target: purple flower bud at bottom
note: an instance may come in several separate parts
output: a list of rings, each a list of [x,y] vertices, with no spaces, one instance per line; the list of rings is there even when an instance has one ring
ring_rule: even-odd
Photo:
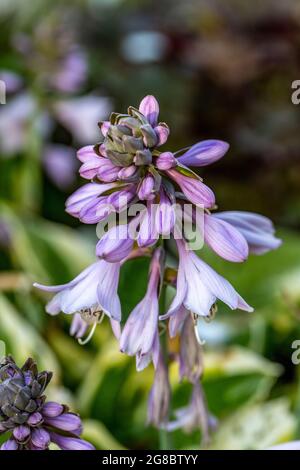
[[[13,430],[13,435],[16,440],[22,443],[23,442],[30,436],[30,429],[28,426],[24,425],[20,425]]]
[[[32,432],[32,436],[31,438],[33,445],[39,448],[40,449],[45,449],[49,446],[50,442],[50,436],[48,432],[45,429],[41,428],[34,428]]]
[[[7,451],[18,450],[18,446],[17,442],[13,439],[10,439],[3,443],[0,449],[1,450]]]

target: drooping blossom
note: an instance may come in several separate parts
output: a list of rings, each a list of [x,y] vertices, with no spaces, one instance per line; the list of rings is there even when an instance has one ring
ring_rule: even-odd
[[[161,276],[161,266],[163,253],[160,247],[154,251],[149,270],[149,278],[147,291],[144,297],[134,309],[129,316],[122,332],[120,340],[120,347],[121,351],[135,357],[136,355],[137,369],[141,370],[147,366],[152,359],[155,366],[157,366],[159,355],[158,325],[159,307],[159,288]]]
[[[208,411],[204,393],[201,384],[198,382],[193,385],[193,390],[190,402],[187,406],[174,411],[176,420],[170,422],[163,427],[169,431],[173,431],[182,428],[187,432],[191,432],[196,429],[201,429],[202,439],[203,445],[208,445],[210,438],[210,432],[214,430],[216,426],[216,420]]]
[[[82,423],[80,418],[77,414],[70,412],[67,406],[55,402],[47,401],[44,392],[52,377],[52,373],[45,371],[39,373],[35,361],[29,358],[20,369],[11,356],[3,358],[0,364],[0,433],[7,438],[1,446],[1,450],[48,450],[51,443],[55,443],[63,450],[94,450],[93,446],[88,442],[80,438],[82,431]]]
[[[167,424],[169,413],[170,396],[171,394],[170,385],[168,375],[168,369],[163,356],[162,352],[160,352],[155,372],[154,381],[149,395],[148,402],[148,423],[153,425],[157,427],[161,427],[162,425]]]
[[[87,328],[84,329],[84,323],[89,327],[91,324],[93,332],[97,324],[101,322],[105,313],[111,320],[113,330],[117,336],[119,336],[118,325],[121,319],[121,307],[119,297],[117,293],[120,267],[120,263],[108,263],[104,260],[98,260],[86,269],[74,279],[68,283],[62,285],[50,286],[35,283],[34,286],[42,290],[56,294],[46,306],[46,311],[51,315],[56,315],[62,312],[66,314],[80,314],[83,323],[78,321],[78,315],[72,325],[71,334],[79,338],[84,334]]]
[[[253,310],[235,290],[227,280],[218,274],[208,265],[193,252],[188,250],[185,241],[181,240],[176,240],[179,253],[179,263],[177,281],[177,292],[166,314],[160,317],[164,319],[176,314],[183,306],[188,310],[199,316],[209,316],[211,309],[217,300],[221,300],[225,303],[232,309],[240,309],[251,312]]]

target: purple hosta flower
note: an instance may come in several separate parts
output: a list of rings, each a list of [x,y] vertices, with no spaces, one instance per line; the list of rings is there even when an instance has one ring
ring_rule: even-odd
[[[190,383],[196,383],[201,378],[203,371],[203,366],[202,349],[196,336],[195,330],[197,323],[197,319],[193,318],[193,315],[182,305],[175,315],[170,316],[169,327],[170,336],[175,337],[178,333],[180,336],[179,365],[180,378],[182,379],[186,377]]]
[[[43,155],[43,161],[45,169],[48,175],[51,179],[60,189],[64,190],[71,186],[75,182],[76,178],[77,165],[74,156],[74,151],[72,148],[62,145],[55,144],[46,146]]]
[[[140,224],[138,233],[137,238],[137,243],[139,247],[143,248],[152,246],[158,241],[159,235],[157,228],[158,224],[156,222],[156,210],[149,200],[147,206],[141,214],[140,219]]]
[[[196,429],[201,429],[203,445],[208,445],[210,438],[210,432],[216,428],[216,421],[214,417],[209,414],[204,394],[200,383],[196,382],[193,386],[193,390],[190,402],[188,406],[175,411],[176,420],[170,422],[164,427],[169,431],[173,431],[177,429],[183,428],[186,432],[190,432]]]
[[[223,141],[219,140],[205,140],[196,144],[191,147],[182,155],[178,158],[178,162],[185,166],[200,167],[204,166],[209,165],[222,158],[229,148],[229,144]]]
[[[204,240],[218,255],[231,262],[242,262],[246,260],[249,253],[248,244],[241,232],[232,225],[225,221],[218,218],[213,215],[204,214]]]
[[[180,332],[180,349],[179,356],[180,376],[182,380],[185,376],[191,383],[196,383],[202,375],[203,371],[203,365],[202,352],[201,347],[196,337],[195,332],[195,323],[191,315],[192,314],[188,314],[183,324],[182,328]]]
[[[158,320],[159,310],[159,303],[158,299],[161,274],[161,265],[163,256],[163,252],[161,248],[157,248],[153,255],[149,270],[149,280],[146,295],[134,309],[131,313],[127,320],[121,335],[120,342],[120,347],[121,351],[131,356],[136,356],[137,370],[141,370],[147,366],[152,359],[155,366],[157,366],[159,355]]]
[[[152,151],[167,140],[169,132],[168,126],[163,123],[157,124],[158,119],[159,107],[157,100],[152,96],[146,96],[142,101],[138,110],[133,107],[128,107],[128,115],[113,113],[108,124],[107,120],[99,125],[104,136],[104,140],[103,144],[108,158],[117,166],[129,166],[134,163],[137,167],[152,164]]]
[[[23,81],[21,77],[16,73],[9,70],[0,70],[0,80],[4,82],[5,84],[5,89],[6,93],[14,93],[18,91],[19,91],[23,84]]]
[[[95,151],[93,146],[85,146],[78,151],[77,154],[78,159],[83,163],[79,170],[80,176],[84,177],[83,178],[91,180],[97,177],[104,182],[112,182],[117,180],[121,167],[116,166],[108,159],[104,156],[98,155]]]
[[[66,100],[61,100],[55,103],[54,110],[59,121],[71,132],[78,142],[83,144],[87,144],[98,139],[98,131],[95,123],[110,111],[110,102],[108,98],[91,95],[86,95],[88,96],[79,97]]]
[[[66,204],[66,211],[73,216],[82,219],[83,217],[87,218],[90,213],[95,218],[95,222],[85,222],[88,223],[95,223],[102,219],[101,218],[100,209],[105,209],[104,214],[109,215],[109,209],[107,199],[106,197],[99,197],[104,193],[111,190],[119,188],[117,183],[96,184],[98,183],[88,183],[77,190],[67,199]]]
[[[134,241],[132,237],[133,233],[131,233],[131,224],[126,225],[118,225],[111,228],[104,234],[97,244],[96,249],[96,255],[100,258],[104,259],[111,263],[119,262],[125,259],[130,253],[133,247]]]
[[[152,200],[155,196],[155,181],[154,177],[150,174],[148,174],[142,179],[138,189],[137,195],[140,200]]]
[[[177,281],[177,291],[175,296],[167,313],[160,318],[165,319],[172,315],[176,315],[182,306],[199,316],[209,316],[212,308],[217,300],[221,300],[225,303],[232,309],[237,309],[237,308],[251,312],[253,310],[235,290],[227,280],[218,274],[192,251],[188,251],[186,243],[182,240],[176,240],[179,253],[179,263]]]
[[[171,152],[162,152],[157,158],[155,163],[156,167],[160,170],[168,170],[172,168],[177,166],[177,161],[173,153]]]
[[[148,423],[150,423],[157,427],[160,427],[167,424],[169,412],[170,395],[171,393],[168,374],[168,369],[163,357],[162,353],[160,352],[155,373],[154,382],[151,389],[149,396],[148,403]]]
[[[80,219],[83,223],[90,224],[94,224],[107,218],[110,214],[115,212],[119,213],[126,209],[131,202],[136,198],[136,186],[132,184],[123,185],[118,183],[108,183],[104,184],[90,183],[82,187],[70,196],[66,202],[66,211],[70,214]],[[101,194],[109,192],[106,196]]]
[[[158,241],[160,234],[166,238],[169,238],[174,229],[176,218],[176,208],[170,196],[162,186],[159,196],[154,205],[148,201],[147,206],[141,214],[140,217],[140,224],[137,236],[137,244],[141,247],[148,247],[153,245]]]
[[[168,151],[160,153],[157,148],[165,141],[169,131],[165,124],[157,124],[159,107],[156,99],[152,96],[147,96],[142,100],[139,110],[129,106],[128,114],[111,113],[110,121],[101,122],[100,126],[104,139],[101,143],[94,146],[90,145],[79,150],[78,157],[82,164],[79,172],[84,178],[89,179],[100,186],[98,195],[97,189],[87,186],[87,194],[83,188],[67,201],[67,211],[85,223],[94,224],[104,219],[112,212],[121,210],[115,202],[120,196],[124,197],[124,201],[121,205],[122,210],[128,208],[133,202],[144,201],[156,203],[157,198],[161,200],[166,192],[164,208],[167,204],[166,198],[171,194],[175,195],[175,189],[174,184],[179,187],[188,201],[206,208],[212,208],[215,203],[215,197],[212,191],[204,184],[199,176],[180,163],[173,153]],[[191,150],[193,155],[195,147],[205,155],[214,155],[225,151],[226,144],[220,141],[210,141],[211,147],[206,143],[197,144]],[[101,187],[105,183],[116,183],[116,191],[112,191],[109,196],[103,194]],[[80,210],[77,210],[77,195],[83,196],[84,204],[80,204]],[[166,231],[152,227],[151,231],[157,231],[159,235]],[[95,190],[95,197],[90,197],[89,192]],[[171,204],[176,202],[174,195]],[[127,187],[118,186],[127,183]],[[74,200],[76,211],[72,207]],[[114,207],[107,207],[110,203]]]
[[[229,211],[227,212],[220,212],[212,215],[214,218],[227,223],[236,228],[246,240],[248,244],[250,253],[253,253],[259,255],[278,248],[281,245],[282,241],[274,236],[275,229],[270,219],[255,213],[238,211]]]
[[[12,154],[21,150],[26,143],[27,135],[27,128],[30,118],[33,114],[36,108],[36,104],[31,95],[23,93],[15,97],[2,107],[0,117],[0,147],[1,151],[7,154]]]
[[[215,198],[214,194],[210,188],[203,183],[199,177],[188,170],[187,175],[184,167],[182,170],[173,168],[174,169],[167,170],[166,173],[180,188],[188,200],[192,203],[196,205],[202,206],[205,208],[212,208],[215,204]]]
[[[46,305],[46,311],[51,315],[55,315],[61,312],[68,314],[74,314],[79,313],[81,317],[87,324],[92,326],[91,335],[94,332],[96,325],[102,321],[104,314],[117,322],[121,321],[121,309],[120,302],[117,291],[119,278],[120,263],[108,263],[104,260],[99,260],[87,268],[73,280],[66,284],[54,286],[47,286],[35,283],[34,286],[42,290],[56,293],[52,300]],[[80,337],[83,330],[83,325],[76,322],[73,326],[72,332],[75,336]],[[113,327],[114,333],[118,330],[114,322]]]
[[[12,357],[8,355],[0,364],[0,434],[4,434],[7,439],[1,446],[1,450],[48,450],[52,441],[62,449],[71,450],[94,450],[93,446],[88,442],[81,439],[82,425],[80,417],[76,414],[70,412],[67,406],[54,402],[47,402],[44,392],[52,377],[52,373],[45,371],[39,373],[35,362],[30,357],[21,368],[17,366]]]
[[[176,216],[175,197],[171,194],[166,191],[163,186],[160,191],[160,198],[158,203],[155,209],[155,224],[157,232],[161,235],[165,236],[169,236],[173,233],[174,225],[175,227]]]

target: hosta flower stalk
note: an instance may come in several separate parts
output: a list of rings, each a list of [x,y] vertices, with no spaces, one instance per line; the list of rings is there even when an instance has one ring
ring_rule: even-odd
[[[148,420],[153,424],[170,430],[181,426],[188,430],[201,427],[206,441],[212,424],[200,383],[203,367],[197,323],[200,317],[211,318],[216,311],[216,305],[220,300],[233,310],[239,309],[251,313],[253,309],[227,280],[206,263],[191,248],[186,230],[181,230],[183,221],[200,234],[202,242],[224,259],[237,263],[245,262],[251,253],[260,254],[278,248],[281,241],[275,237],[272,222],[265,217],[247,212],[216,212],[216,197],[213,191],[195,170],[220,160],[230,148],[225,141],[214,139],[204,140],[184,149],[173,151],[168,147],[169,125],[159,121],[159,103],[152,95],[144,97],[138,108],[130,106],[126,113],[111,113],[109,120],[98,123],[101,131],[100,142],[92,142],[78,151],[78,158],[81,162],[80,175],[88,181],[66,200],[66,211],[86,224],[108,224],[108,230],[102,231],[96,247],[97,261],[68,283],[60,286],[47,286],[35,284],[37,288],[56,293],[45,309],[51,314],[74,314],[70,333],[81,340],[92,324],[92,331],[105,315],[109,317],[123,353],[136,357],[136,366],[139,371],[152,361],[155,368],[155,378],[149,401]],[[132,311],[125,323],[122,318],[118,290],[119,270],[127,260],[141,256],[151,257],[148,284],[144,297]],[[172,359],[178,360],[180,379],[190,382],[192,389],[191,403],[176,413],[176,420],[168,423],[169,393],[168,366]],[[172,337],[180,337],[178,350],[169,354],[167,341],[161,347],[161,337],[168,331]],[[161,294],[169,284],[177,289],[169,305],[161,301]],[[178,268],[168,266],[170,246],[168,239],[172,240],[172,257],[177,246]],[[202,215],[200,222],[197,215],[200,210]],[[115,224],[109,226],[111,218]]]

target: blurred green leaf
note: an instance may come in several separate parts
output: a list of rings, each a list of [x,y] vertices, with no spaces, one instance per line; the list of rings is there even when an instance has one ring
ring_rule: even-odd
[[[213,442],[210,448],[221,450],[223,449],[230,450],[265,449],[278,443],[292,440],[296,425],[295,419],[289,409],[289,403],[287,399],[282,398],[265,403],[252,406],[247,406],[234,413],[228,418],[221,423],[218,430],[213,437]]]
[[[103,424],[98,421],[92,420],[86,420],[83,422],[84,430],[82,437],[83,438],[92,443],[93,443],[97,450],[123,450],[125,449],[111,434],[106,428]]]
[[[15,308],[4,296],[0,295],[0,333],[2,340],[6,343],[7,353],[11,353],[14,357],[17,363],[22,363],[29,357],[36,359],[41,369],[51,370],[54,374],[53,381],[58,381],[60,374],[60,366],[54,354],[47,344],[31,325],[25,319],[21,317],[19,313]]]

